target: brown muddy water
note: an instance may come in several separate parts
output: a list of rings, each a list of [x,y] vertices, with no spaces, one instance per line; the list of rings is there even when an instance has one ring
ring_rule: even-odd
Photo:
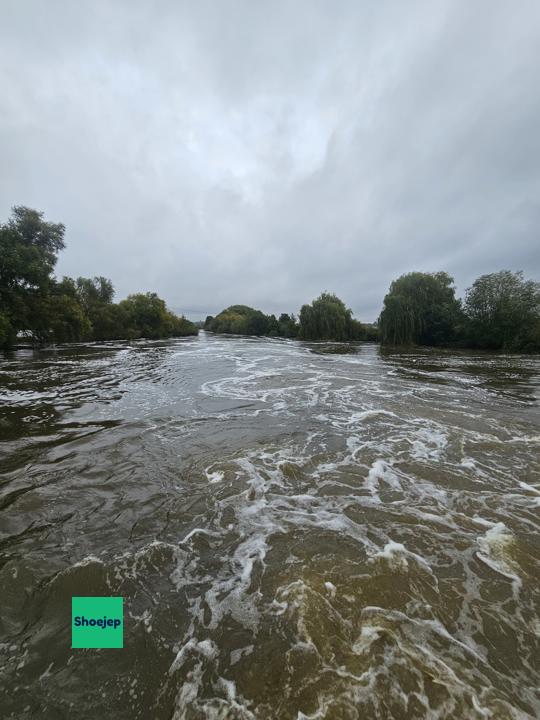
[[[34,354],[25,350],[0,360],[0,589],[0,717],[5,718],[234,719],[539,718],[540,604],[540,358],[426,351],[382,354],[375,345],[358,345],[345,355],[327,351],[336,347],[277,340],[202,335],[175,341],[78,345]],[[71,650],[71,596],[108,595],[124,597],[124,649]]]

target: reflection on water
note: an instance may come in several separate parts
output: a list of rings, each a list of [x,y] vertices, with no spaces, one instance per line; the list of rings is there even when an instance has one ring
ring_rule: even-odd
[[[186,340],[73,346],[36,354],[24,351],[0,362],[0,585],[2,592],[0,635],[1,709],[8,718],[295,718],[532,718],[540,716],[538,672],[539,645],[540,361],[534,357],[442,352],[381,353],[375,345],[356,345],[346,348],[264,339],[227,338],[202,334]],[[71,595],[122,595],[125,599],[124,650],[70,650]]]

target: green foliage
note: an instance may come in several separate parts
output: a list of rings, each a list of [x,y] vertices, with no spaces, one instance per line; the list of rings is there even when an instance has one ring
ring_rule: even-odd
[[[331,340],[342,341],[366,338],[366,327],[352,318],[351,310],[347,309],[342,301],[334,295],[325,292],[310,305],[304,305],[301,310],[299,323],[293,314],[282,313],[277,320],[276,315],[266,315],[260,311],[245,305],[234,305],[227,308],[214,317],[208,315],[204,325],[205,329],[216,333],[252,335],[292,338],[300,337],[309,340]]]
[[[176,337],[181,337],[197,335],[199,329],[197,325],[187,319],[183,316],[177,316],[170,312],[168,312],[171,331],[171,336]]]
[[[502,349],[507,351],[540,350],[540,283],[524,279],[523,272],[504,271],[480,276],[467,291],[465,303],[466,324],[465,329],[465,339],[468,345],[489,349]]]
[[[392,282],[389,292],[384,299],[384,305],[379,320],[379,324],[382,344],[391,345],[445,345],[455,340],[456,332],[462,318],[460,302],[455,298],[454,279],[445,272],[429,273],[414,272],[404,275]]]
[[[385,298],[378,325],[365,325],[354,319],[351,311],[335,294],[323,293],[309,305],[302,306],[298,322],[294,315],[283,313],[277,318],[245,305],[230,306],[217,315],[206,317],[204,328],[213,332],[293,338],[322,341],[378,340],[387,345],[444,345],[455,344],[510,351],[540,351],[540,283],[524,279],[523,273],[506,270],[479,277],[468,290],[463,308],[455,296],[453,278],[446,273],[409,273],[393,281]],[[135,293],[118,304],[114,304],[114,287],[110,280],[102,276],[56,280],[53,275],[58,253],[64,246],[64,225],[45,221],[42,213],[23,206],[14,206],[8,222],[0,225],[0,348],[12,347],[18,334],[23,333],[39,343],[54,341],[59,343],[93,340],[176,337],[198,334],[198,326],[171,313],[156,293]]]
[[[0,312],[0,348],[8,348],[12,346],[15,340],[16,334],[12,325],[9,317],[5,314]]]
[[[198,331],[195,325],[183,317],[179,317],[167,310],[165,302],[154,293],[148,293],[130,294],[127,299],[119,303],[118,307],[125,324],[125,335],[130,338],[144,338],[155,339],[174,336],[175,337],[191,335],[197,335]]]
[[[46,339],[52,339],[59,343],[79,342],[91,337],[92,326],[77,298],[61,292],[54,291],[48,299],[46,308],[48,320],[45,335]]]
[[[244,305],[235,305],[227,308],[218,314],[215,318],[207,319],[206,328],[213,332],[231,334],[258,335],[265,335],[269,334],[271,325],[270,318],[260,311]]]
[[[279,325],[276,315],[272,314],[268,316],[268,329],[267,334],[271,337],[275,337],[279,335]]]
[[[94,308],[90,316],[91,320],[91,339],[95,340],[104,341],[119,339],[129,339],[131,336],[128,328],[129,324],[125,311],[121,304],[108,303],[110,304],[101,304]]]
[[[112,303],[115,291],[112,282],[107,278],[100,276],[96,276],[93,278],[87,278],[79,277],[75,283],[77,295],[82,305],[87,313],[91,314],[93,309],[102,305]]]
[[[260,311],[245,305],[233,305],[220,312],[216,317],[208,316],[204,324],[204,328],[209,331],[219,333],[278,337],[296,337],[298,333],[298,327],[294,315],[282,314],[278,320],[275,315],[267,315]]]
[[[23,206],[13,206],[12,211],[12,216],[7,223],[0,226],[1,260],[1,271],[2,285],[13,287],[31,287],[36,288],[48,279],[56,264],[58,252],[65,248],[64,239],[65,226],[61,224],[50,223],[43,220],[43,213]]]
[[[10,347],[19,331],[26,331],[41,337],[47,324],[44,312],[46,304],[42,301],[47,297],[52,279],[51,275],[55,266],[58,252],[64,248],[64,225],[46,222],[41,213],[23,206],[15,206],[12,210],[12,215],[8,222],[0,225],[0,312],[3,317],[0,341],[4,347]]]
[[[390,345],[445,345],[452,344],[498,350],[517,351],[530,351],[540,349],[540,283],[524,279],[522,272],[512,272],[507,270],[480,276],[467,291],[463,309],[454,294],[453,279],[445,273],[410,273],[399,278],[393,282],[384,300],[384,306],[379,321],[382,343]]]
[[[247,319],[245,315],[233,311],[229,308],[222,311],[210,322],[208,329],[213,332],[219,333],[236,334],[247,334]]]
[[[289,338],[294,338],[298,337],[299,329],[298,323],[293,313],[290,315],[282,312],[278,320],[278,330],[277,334],[282,337]]]
[[[375,324],[369,323],[367,324],[363,324],[363,337],[362,339],[368,342],[380,342],[380,328]]]
[[[353,325],[352,313],[335,294],[323,293],[309,305],[303,305],[300,312],[300,321],[299,334],[302,339],[320,341],[343,341],[354,339],[355,334],[360,334],[359,323]]]
[[[105,340],[125,338],[125,324],[123,316],[116,305],[112,303],[114,296],[114,288],[111,281],[101,276],[90,278],[79,277],[75,282],[69,278],[64,278],[63,282],[70,284],[70,290],[74,289],[75,295],[89,323],[89,328],[85,334],[86,339],[99,340]]]
[[[76,281],[65,276],[60,283],[52,276],[58,253],[64,246],[64,225],[45,222],[42,213],[20,206],[15,206],[8,223],[0,225],[0,348],[8,348],[13,345],[19,332],[29,335],[35,343],[56,342],[62,343],[89,340],[106,340],[139,337],[155,338],[198,334],[197,328],[187,320],[168,311],[164,302],[154,293],[133,295],[121,303],[113,304],[114,288],[110,280],[101,276],[90,278],[79,277]]]
[[[351,317],[350,326],[350,340],[361,340],[365,339],[365,334],[366,334],[364,325],[359,321]]]

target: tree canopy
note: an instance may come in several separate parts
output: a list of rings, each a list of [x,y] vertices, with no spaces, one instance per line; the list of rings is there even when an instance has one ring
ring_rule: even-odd
[[[208,317],[204,327],[213,332],[222,333],[252,335],[268,335],[272,329],[273,324],[270,316],[265,315],[262,311],[243,305],[233,305],[223,310],[216,317]]]
[[[352,338],[352,311],[334,294],[324,292],[309,305],[303,305],[300,311],[300,337],[307,340],[325,340],[344,341]]]
[[[64,248],[64,236],[65,228],[63,224],[46,222],[42,213],[23,206],[15,206],[7,223],[0,225],[0,345],[11,345],[20,329],[38,336],[42,334],[45,320],[44,315],[47,310],[47,301],[52,281],[52,273],[56,264],[58,252]]]
[[[103,276],[91,278],[78,277],[76,281],[66,276],[59,282],[53,275],[58,253],[64,248],[64,224],[44,221],[43,213],[22,206],[15,206],[8,222],[0,225],[0,348],[10,348],[19,333],[24,333],[36,343],[123,339],[143,337],[154,338],[197,334],[197,328],[185,318],[176,316],[167,309],[165,303],[154,293],[132,295],[120,303],[113,303],[114,289],[112,282]]]
[[[511,351],[540,351],[540,283],[525,279],[522,272],[502,271],[480,276],[467,291],[464,303],[455,297],[454,279],[445,272],[412,272],[401,276],[391,283],[377,324],[363,324],[354,318],[350,309],[335,294],[326,292],[301,308],[298,319],[293,314],[282,313],[279,317],[245,305],[231,305],[215,316],[207,316],[203,327],[211,332],[301,339],[311,341],[380,340],[385,345],[459,346]],[[18,335],[23,334],[36,343],[172,337],[198,334],[198,327],[183,317],[175,316],[156,293],[135,293],[118,303],[114,302],[115,289],[111,281],[103,276],[58,279],[53,275],[59,252],[64,249],[64,224],[45,221],[43,213],[24,206],[15,206],[8,221],[0,225],[0,348],[12,347]]]
[[[300,311],[299,320],[299,335],[302,339],[316,341],[342,341],[376,339],[377,333],[376,328],[366,326],[352,317],[352,311],[335,294],[324,292],[310,304],[303,305]]]
[[[466,331],[467,345],[489,349],[500,349],[511,351],[540,349],[540,283],[524,279],[523,272],[504,271],[483,275],[477,279],[467,291],[464,308],[467,322]]]
[[[413,272],[404,275],[393,281],[383,303],[383,309],[379,318],[379,324],[382,343],[392,345],[444,345],[454,340],[462,317],[460,302],[455,298],[454,279],[445,272],[425,273]]]
[[[480,276],[468,290],[463,304],[455,298],[453,280],[447,273],[411,273],[402,276],[393,282],[384,300],[384,306],[379,319],[382,343],[388,345],[449,345],[497,350],[518,351],[540,351],[540,283],[524,279],[523,272],[502,271]]]
[[[131,294],[117,305],[126,329],[127,335],[131,338],[146,338],[155,339],[165,337],[173,337],[197,334],[197,329],[193,323],[168,311],[165,302],[155,293],[144,293]]]
[[[214,317],[208,315],[204,324],[205,329],[213,332],[252,335],[263,335],[273,337],[294,338],[298,337],[307,340],[335,340],[376,339],[378,329],[363,325],[352,317],[352,313],[338,297],[328,293],[324,293],[310,305],[303,305],[298,321],[294,314],[282,313],[277,319],[275,315],[266,315],[259,310],[243,305],[234,305],[227,308]]]

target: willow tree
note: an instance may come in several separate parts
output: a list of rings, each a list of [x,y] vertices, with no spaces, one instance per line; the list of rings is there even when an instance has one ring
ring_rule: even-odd
[[[445,272],[429,273],[415,272],[403,275],[392,283],[384,301],[383,309],[379,318],[379,324],[382,344],[390,345],[443,345],[453,341],[462,316],[460,302],[455,298],[454,279]]]
[[[299,317],[300,326],[299,333],[301,338],[308,340],[316,340],[345,341],[353,338],[353,327],[352,312],[335,294],[323,293],[309,305],[302,306]]]

